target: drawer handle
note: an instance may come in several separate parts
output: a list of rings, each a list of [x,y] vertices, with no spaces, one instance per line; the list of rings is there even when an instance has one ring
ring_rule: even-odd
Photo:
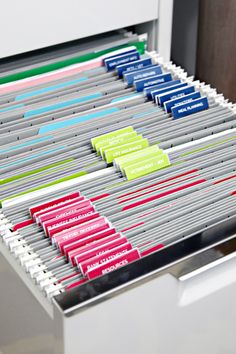
[[[227,255],[189,273],[180,277],[179,280],[180,285],[179,290],[179,305],[184,306],[188,305],[205,297],[223,288],[228,286],[236,281],[236,252]]]

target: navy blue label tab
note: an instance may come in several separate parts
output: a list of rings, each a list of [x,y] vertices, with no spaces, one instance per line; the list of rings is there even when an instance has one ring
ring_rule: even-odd
[[[116,67],[117,73],[119,77],[122,77],[123,74],[131,71],[143,68],[147,66],[152,65],[152,61],[151,58],[146,58],[138,60],[137,61],[125,64],[120,65]]]
[[[147,65],[143,67],[139,68],[132,69],[130,70],[123,71],[122,76],[123,74],[123,79],[125,75],[129,73],[131,73],[138,72],[144,69],[149,68],[156,66],[156,64],[150,64],[152,65]],[[134,63],[133,61],[132,63]]]
[[[191,101],[191,102],[179,105],[180,106],[174,106],[171,110],[174,120],[191,114],[196,113],[203,110],[208,109],[209,105],[208,106],[208,101],[207,97],[201,97],[203,98],[196,99]]]
[[[122,64],[123,64],[139,60],[140,59],[140,55],[138,52],[134,53],[136,52],[128,54],[127,54],[114,57],[114,58],[105,59],[104,62],[107,69],[109,71],[113,70],[118,66]]]
[[[172,91],[188,86],[188,84],[186,83],[179,83],[179,84],[171,86],[172,87],[163,88],[158,90],[154,90],[151,92],[152,98],[155,102],[156,100],[156,96],[157,97],[161,94]],[[156,102],[157,104],[158,102],[158,101]]]
[[[166,112],[169,113],[171,112],[171,108],[175,106],[177,106],[184,103],[188,103],[192,101],[193,99],[197,99],[201,97],[200,91],[199,93],[198,91],[187,95],[185,95],[179,98],[174,99],[167,101],[164,103],[164,107]]]
[[[129,86],[131,86],[135,80],[138,80],[143,78],[147,78],[153,76],[162,74],[162,70],[160,65],[153,65],[153,66],[146,68],[140,69],[137,71],[133,71],[130,73],[124,73],[124,75],[123,76]]]
[[[170,87],[178,84],[181,83],[181,80],[177,79],[179,80],[174,80],[170,81],[160,84],[145,88],[144,91],[145,96],[150,100],[152,99],[152,92],[155,90],[162,89],[166,87]]]
[[[107,57],[103,59],[103,64],[105,67],[105,61],[109,59],[112,59],[118,56],[123,55],[134,53],[137,53],[137,49],[138,48],[134,47],[130,49],[127,49],[127,51],[124,51],[119,54],[115,53],[117,54],[112,54],[112,52],[110,56],[105,56]]]
[[[166,82],[172,80],[172,77],[170,73],[166,73],[164,74],[153,76],[149,78],[142,79],[134,81],[134,85],[137,92],[140,92],[144,90],[144,88],[149,87],[147,86],[152,86]]]
[[[174,90],[174,91],[169,92],[161,94],[157,96],[155,96],[156,98],[156,102],[157,104],[157,99],[161,106],[163,106],[165,101],[168,101],[177,98],[181,97],[190,93],[194,92],[195,90],[193,86],[186,86],[186,87]]]

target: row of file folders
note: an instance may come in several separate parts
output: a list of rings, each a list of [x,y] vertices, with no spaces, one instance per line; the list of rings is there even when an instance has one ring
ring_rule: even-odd
[[[145,38],[129,32],[122,31],[76,45],[70,46],[2,64],[0,73],[1,195],[1,208],[0,220],[1,240],[48,299],[98,278],[127,267],[129,263],[140,262],[153,253],[161,255],[163,251],[185,239],[193,239],[195,234],[232,218],[236,215],[236,176],[235,172],[236,154],[236,108],[208,85],[188,76],[183,69],[170,62],[165,63],[157,53],[145,51]]]

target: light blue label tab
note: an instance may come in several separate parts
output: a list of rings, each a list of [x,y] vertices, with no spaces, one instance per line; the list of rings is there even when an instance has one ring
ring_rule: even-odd
[[[10,151],[18,149],[29,146],[33,146],[32,145],[40,142],[49,140],[53,138],[53,136],[46,136],[44,137],[33,139],[24,143],[19,144],[8,148],[6,149],[0,150],[0,154],[3,153],[10,152]]]
[[[25,162],[33,159],[36,158],[47,155],[53,152],[55,152],[61,150],[65,148],[65,146],[60,146],[62,147],[59,147],[46,151],[33,155],[32,155],[28,157],[22,158],[16,161],[3,165],[0,166],[2,169],[9,166],[21,164],[23,162]]]
[[[191,114],[196,113],[203,110],[208,109],[209,105],[208,106],[208,101],[207,97],[201,97],[203,98],[196,99],[191,101],[191,102],[179,105],[180,106],[174,106],[171,111],[174,119],[177,119]]]
[[[173,99],[178,98],[191,93],[195,91],[194,86],[189,86],[182,88],[172,91],[155,96],[156,102],[157,103],[158,101],[160,105],[163,106],[165,101],[168,101]]]
[[[186,95],[182,96],[182,97],[174,99],[167,101],[164,103],[164,107],[166,112],[169,113],[171,112],[171,108],[177,105],[190,102],[194,99],[200,98],[201,96],[200,92],[196,92]]]
[[[123,55],[120,55],[109,59],[105,59],[104,61],[107,71],[109,71],[113,70],[119,65],[127,63],[138,60],[140,59],[140,55],[136,50],[136,52]]]
[[[137,60],[137,61],[126,64],[121,65],[117,66],[116,70],[119,77],[123,77],[121,76],[125,73],[139,69],[141,69],[152,64],[151,58],[145,58],[143,59]]]
[[[91,119],[102,117],[119,111],[119,107],[111,107],[111,108],[101,111],[92,113],[78,117],[73,118],[58,122],[43,126],[39,129],[38,134],[42,134],[46,133],[63,128],[69,127],[77,124],[81,122],[87,121]]]
[[[152,92],[155,90],[164,89],[164,88],[173,86],[181,83],[181,80],[177,79],[179,80],[174,80],[162,83],[163,84],[160,84],[145,88],[144,91],[145,96],[150,100],[152,99]]]
[[[122,96],[123,97],[119,97],[112,99],[111,103],[119,102],[124,100],[131,99],[137,97],[142,97],[142,95],[138,93],[131,93],[133,94]]]
[[[111,55],[106,57],[106,58],[103,59],[103,64],[105,67],[105,63],[107,60],[116,58],[117,56],[129,54],[133,53],[137,53],[137,50],[135,46],[134,48],[128,49],[126,50],[128,51],[125,51],[119,54],[112,54],[111,52]]]
[[[54,90],[62,88],[66,88],[68,86],[82,82],[88,80],[88,78],[87,77],[83,77],[78,79],[70,81],[69,81],[59,84],[51,86],[46,87],[41,89],[36,90],[22,94],[15,97],[15,101],[17,101],[27,99],[41,94],[50,92]]]
[[[157,108],[156,106],[152,108],[145,112],[135,114],[132,118],[136,119],[141,118],[155,112],[158,112],[159,108]]]
[[[151,94],[154,101],[156,100],[156,96],[160,96],[158,95],[163,94],[167,92],[174,91],[174,90],[182,88],[188,86],[188,84],[186,83],[179,83],[181,84],[174,85],[170,87],[164,88],[157,90],[152,91]]]
[[[144,78],[148,78],[148,77],[162,74],[162,70],[160,65],[153,65],[153,66],[146,68],[133,72],[129,73],[125,73],[124,76],[123,76],[129,86],[131,86],[135,80],[143,79]]]
[[[7,107],[0,109],[0,113],[9,112],[7,111],[12,111],[12,110],[24,107],[24,104],[18,104],[14,106]]]
[[[42,107],[34,110],[29,111],[24,114],[24,118],[29,118],[34,116],[37,115],[49,112],[55,110],[67,107],[71,105],[84,102],[97,98],[102,97],[103,94],[99,92],[90,95],[77,98],[68,101],[62,102],[60,102],[53,105],[49,106]]]
[[[149,78],[142,79],[134,81],[134,85],[137,92],[140,92],[144,90],[144,88],[149,87],[147,86],[152,86],[163,83],[164,82],[171,81],[172,79],[172,77],[170,73],[166,73],[164,74],[153,76]]]

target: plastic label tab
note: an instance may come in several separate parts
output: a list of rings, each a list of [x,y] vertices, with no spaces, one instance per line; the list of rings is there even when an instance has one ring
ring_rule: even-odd
[[[196,113],[203,110],[208,109],[209,105],[208,106],[208,101],[207,97],[204,97],[197,99],[185,104],[183,104],[179,106],[173,107],[171,111],[172,111],[173,118],[176,119],[195,113]]]
[[[142,79],[135,81],[134,80],[134,85],[137,92],[139,92],[143,91],[146,87],[152,86],[166,82],[172,80],[172,77],[170,73],[165,73],[165,74],[153,76],[149,78]]]

